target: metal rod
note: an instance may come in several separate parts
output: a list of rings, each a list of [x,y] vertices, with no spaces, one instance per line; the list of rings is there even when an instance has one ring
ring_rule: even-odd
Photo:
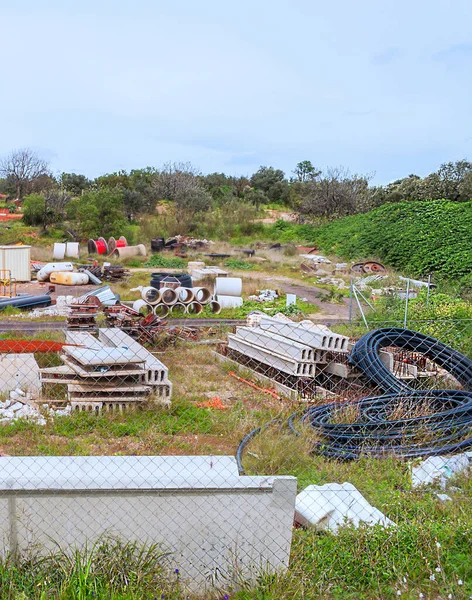
[[[353,309],[353,279],[351,275],[350,281],[350,285],[349,302],[349,323],[352,323]]]
[[[409,295],[410,285],[410,280],[407,281],[406,299],[405,304],[404,323],[404,328],[406,329],[407,324],[408,310]]]
[[[427,298],[426,299],[426,306],[428,309],[429,303],[430,292],[431,282],[431,274],[429,274],[428,277]]]
[[[369,330],[369,327],[363,310],[356,292],[356,290],[355,286],[353,286],[353,290],[354,296],[357,302],[358,307],[360,311],[361,315],[367,330]]]

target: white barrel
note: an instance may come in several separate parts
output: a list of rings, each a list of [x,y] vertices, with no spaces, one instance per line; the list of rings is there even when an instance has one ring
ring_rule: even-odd
[[[49,263],[44,266],[37,274],[37,281],[45,281],[49,280],[49,277],[52,272],[59,271],[73,271],[74,268],[72,263],[68,262],[62,263]]]
[[[143,300],[152,305],[158,304],[161,300],[161,291],[151,286],[143,288],[141,292],[141,296]]]
[[[146,316],[153,312],[153,306],[142,299],[139,299],[134,302],[132,307],[135,311],[140,313]]]
[[[77,242],[67,242],[66,246],[66,250],[65,253],[67,257],[78,258],[79,256],[79,243]]]
[[[89,280],[88,275],[84,273],[68,272],[55,271],[51,273],[50,278],[51,283],[59,285],[84,285],[88,284]]]
[[[167,288],[162,288],[160,289],[161,297],[161,301],[168,306],[170,306],[174,304],[178,301],[178,295],[176,290],[172,288],[169,288],[165,287]]]
[[[221,295],[218,295],[216,298],[222,309],[225,308],[235,308],[243,306],[243,301],[242,297]]]
[[[198,315],[202,313],[203,309],[203,305],[201,303],[197,302],[194,301],[186,305],[187,313],[190,314]]]
[[[169,309],[172,314],[180,314],[184,315],[187,311],[186,310],[186,305],[180,302],[177,302],[170,306],[169,305]]]
[[[192,288],[181,287],[177,287],[175,291],[177,292],[178,296],[178,301],[184,304],[188,304],[194,300],[194,293]]]
[[[169,311],[169,306],[166,305],[162,303],[155,305],[152,308],[153,313],[157,316],[160,317],[165,317],[168,315]]]
[[[66,250],[66,244],[64,243],[55,243],[53,249],[53,259],[56,260],[60,260],[64,259],[65,254]]]
[[[192,288],[194,295],[195,301],[201,304],[206,304],[211,300],[212,296],[211,290],[205,287],[195,287],[197,288]]]
[[[242,294],[242,278],[217,277],[215,281],[215,296],[231,296],[240,297]]]
[[[221,311],[221,306],[217,300],[212,300],[208,305],[210,308],[211,312],[215,314],[219,314]]]

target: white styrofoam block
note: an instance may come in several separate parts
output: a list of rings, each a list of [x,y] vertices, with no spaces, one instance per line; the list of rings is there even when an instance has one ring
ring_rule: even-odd
[[[297,495],[295,510],[295,522],[305,526],[314,526],[319,529],[336,531],[338,527],[348,524],[358,527],[362,522],[369,525],[380,524],[387,527],[396,525],[380,511],[369,504],[353,484],[346,482],[342,484],[330,483],[321,486],[315,485],[309,486]]]

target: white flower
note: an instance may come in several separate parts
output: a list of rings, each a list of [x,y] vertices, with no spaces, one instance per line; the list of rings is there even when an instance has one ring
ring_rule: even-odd
[[[439,567],[440,566],[436,567],[435,571],[439,573],[441,572],[441,568]]]
[[[438,549],[441,548],[441,544],[438,542],[436,542],[436,546]]]
[[[407,580],[404,576],[403,578],[403,582],[406,583],[407,583]]]
[[[420,591],[419,596],[419,598],[424,598],[423,592],[422,594]]]
[[[452,599],[453,598],[452,594],[449,594],[448,597],[448,599]]]
[[[463,585],[463,582],[460,578],[458,581],[458,585],[461,585],[459,586]]]
[[[429,578],[431,581],[435,581],[435,575],[433,574],[431,574]]]
[[[398,589],[396,593],[398,597],[399,596],[401,595],[401,591],[399,590]]]

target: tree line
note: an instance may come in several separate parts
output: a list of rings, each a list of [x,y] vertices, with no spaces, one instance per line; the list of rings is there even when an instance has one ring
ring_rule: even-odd
[[[66,221],[80,223],[78,234],[97,235],[135,221],[144,215],[154,214],[159,202],[171,203],[177,221],[188,229],[198,220],[198,216],[213,210],[224,209],[227,214],[242,207],[253,207],[257,212],[261,207],[272,205],[285,208],[295,214],[299,222],[322,222],[370,210],[385,203],[415,200],[447,199],[456,203],[472,199],[472,163],[464,160],[442,164],[437,171],[423,178],[413,174],[384,186],[371,185],[371,176],[355,174],[342,167],[318,169],[308,160],[299,162],[290,175],[271,166],[262,166],[250,176],[234,176],[221,173],[204,174],[189,163],[166,163],[160,168],[149,167],[106,174],[91,180],[82,174],[64,173],[58,176],[53,175],[49,164],[31,149],[15,150],[0,160],[0,193],[5,194],[8,200],[18,200],[22,203],[25,224],[47,227]]]

